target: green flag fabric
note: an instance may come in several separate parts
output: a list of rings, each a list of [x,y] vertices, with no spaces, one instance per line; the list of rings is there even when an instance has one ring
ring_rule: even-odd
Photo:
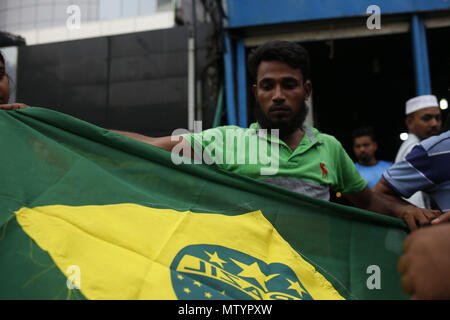
[[[400,220],[354,208],[310,198],[282,188],[219,170],[214,167],[201,164],[173,164],[170,152],[142,143],[60,113],[40,108],[28,108],[20,110],[0,112],[0,299],[298,299],[405,299],[396,267],[407,232],[406,225]]]

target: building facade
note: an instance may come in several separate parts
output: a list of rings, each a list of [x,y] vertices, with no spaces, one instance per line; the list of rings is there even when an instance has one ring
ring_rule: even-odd
[[[168,28],[174,25],[173,0],[0,0],[0,30],[20,35],[25,38],[27,44],[29,45],[96,37],[110,35]]]

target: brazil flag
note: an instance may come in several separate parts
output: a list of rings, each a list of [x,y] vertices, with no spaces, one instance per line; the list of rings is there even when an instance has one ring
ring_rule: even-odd
[[[400,220],[303,196],[281,188],[225,172],[206,165],[173,164],[169,152],[128,138],[60,113],[40,108],[27,108],[22,110],[0,112],[0,299],[270,299],[293,300],[320,299],[404,299],[396,266],[407,230]]]

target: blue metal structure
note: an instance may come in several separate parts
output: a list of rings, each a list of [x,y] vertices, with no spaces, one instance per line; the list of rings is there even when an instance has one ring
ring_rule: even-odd
[[[235,88],[234,78],[233,73],[234,75],[233,56],[234,56],[232,48],[231,41],[230,37],[226,33],[224,36],[225,50],[224,57],[225,75],[226,95],[227,117],[228,125],[237,125],[236,116],[235,92],[234,88]]]
[[[225,70],[228,124],[237,124],[242,127],[247,127],[246,95],[246,67],[244,39],[237,39],[235,52],[229,37],[229,33],[251,27],[309,21],[328,19],[338,19],[368,16],[367,8],[372,5],[380,6],[381,15],[407,14],[411,15],[411,35],[413,51],[416,89],[416,95],[431,94],[431,86],[425,25],[420,15],[421,13],[433,11],[445,11],[450,13],[450,0],[223,0],[227,6],[227,19],[226,23],[228,32],[226,36]],[[237,91],[238,110],[239,119],[236,120],[236,102],[235,87]],[[237,86],[233,79],[237,73]],[[232,65],[235,60],[236,66]]]
[[[428,53],[425,26],[423,21],[417,14],[413,14],[411,21],[411,29],[414,64],[415,75],[416,91],[417,95],[431,94],[431,81],[429,67]]]
[[[245,47],[243,39],[238,39],[236,43],[236,47],[237,53],[236,51],[237,60],[236,58],[237,70],[237,79],[238,101],[238,106],[239,110],[238,115],[238,125],[241,127],[247,127],[247,98],[246,85],[247,87],[246,78],[246,62]]]
[[[382,15],[425,12],[425,11],[450,10],[450,1],[446,0],[227,0],[228,19],[228,28],[238,28],[270,24],[274,24],[325,19],[335,19],[361,16],[365,16],[367,8],[372,5],[380,6]]]

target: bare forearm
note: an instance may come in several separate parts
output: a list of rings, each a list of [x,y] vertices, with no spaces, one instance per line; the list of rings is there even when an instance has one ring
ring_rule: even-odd
[[[155,138],[150,137],[135,133],[131,132],[122,131],[116,130],[110,130],[110,131],[126,136],[139,141],[154,145],[155,141]]]
[[[403,219],[407,224],[411,231],[417,229],[417,223],[421,226],[429,224],[433,219],[437,218],[441,213],[437,210],[421,209],[409,204],[403,204],[397,201],[392,201],[376,193],[367,187],[362,191],[355,194],[349,194],[345,196],[357,207],[371,211],[398,218]]]
[[[387,183],[384,178],[381,178],[377,184],[372,188],[372,192],[373,191],[377,194],[392,201],[402,205],[409,205],[411,204],[407,201],[403,199],[393,191]]]
[[[371,191],[370,197],[369,195],[369,200],[364,209],[386,215],[399,218],[399,213],[404,206],[410,205],[409,203],[397,198],[394,196],[388,197],[390,196],[381,195]]]
[[[391,201],[373,192],[370,188],[366,187],[363,191],[357,194],[347,194],[346,196],[356,207],[390,216],[396,217],[396,212],[402,204],[398,202]]]
[[[131,132],[122,131],[114,130],[109,130],[117,133],[131,138],[140,141],[157,147],[171,152],[178,143],[186,144],[184,148],[180,152],[181,155],[183,150],[191,150],[191,148],[187,141],[186,141],[180,136],[173,136],[159,137],[155,138]]]

